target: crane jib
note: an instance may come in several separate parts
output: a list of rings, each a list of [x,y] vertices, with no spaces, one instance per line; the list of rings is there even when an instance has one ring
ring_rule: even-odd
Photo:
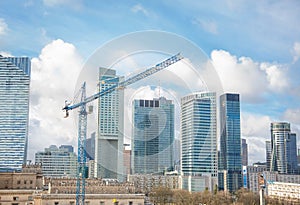
[[[155,65],[155,66],[148,69],[128,79],[117,84],[115,84],[91,96],[86,98],[85,100],[73,105],[67,105],[62,109],[67,111],[72,110],[88,103],[99,98],[100,97],[106,94],[110,93],[119,88],[123,88],[134,83],[151,75],[175,63],[183,59],[183,56],[179,53],[175,55]],[[103,83],[107,83],[111,81],[109,80],[105,81]]]

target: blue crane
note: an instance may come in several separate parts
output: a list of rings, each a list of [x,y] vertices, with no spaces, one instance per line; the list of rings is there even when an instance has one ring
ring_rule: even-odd
[[[86,97],[86,83],[84,82],[80,90],[81,94],[81,98],[79,103],[74,104],[70,104],[65,101],[65,105],[63,108],[66,114],[65,118],[69,116],[69,111],[74,109],[79,108],[78,145],[78,163],[77,174],[76,197],[76,205],[84,205],[85,197],[85,181],[87,168],[86,165],[85,147],[87,128],[87,115],[88,113],[86,107],[87,104],[101,97],[118,89],[122,89],[129,85],[130,85],[151,75],[162,70],[175,63],[183,59],[183,58],[179,53],[171,57],[154,66],[149,68],[144,71],[133,76],[125,80],[111,86],[89,97]],[[108,83],[115,78],[100,82],[102,83]]]

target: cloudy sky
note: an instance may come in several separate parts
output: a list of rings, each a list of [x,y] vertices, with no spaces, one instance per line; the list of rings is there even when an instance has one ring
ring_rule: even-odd
[[[241,102],[242,136],[248,140],[250,162],[265,160],[264,141],[270,139],[270,121],[286,121],[291,123],[292,131],[297,133],[298,139],[300,135],[300,31],[299,23],[300,15],[300,4],[299,0],[279,1],[213,0],[206,2],[189,0],[139,1],[135,0],[117,1],[59,0],[12,0],[8,1],[0,1],[0,54],[8,56],[28,56],[32,59],[31,97],[29,137],[29,150],[28,157],[33,160],[35,151],[40,151],[52,144],[71,144],[76,145],[76,121],[64,119],[61,110],[65,99],[73,99],[80,73],[85,62],[99,47],[114,39],[132,32],[150,30],[164,31],[176,34],[191,41],[203,51],[211,61],[221,81],[224,92],[236,92],[241,94]],[[164,91],[153,89],[146,92],[146,94]],[[300,147],[300,139],[297,146]]]

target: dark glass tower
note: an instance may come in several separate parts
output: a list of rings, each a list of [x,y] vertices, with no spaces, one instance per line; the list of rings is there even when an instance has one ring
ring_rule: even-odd
[[[232,192],[236,191],[242,187],[242,171],[241,148],[241,142],[240,119],[240,107],[239,94],[231,94],[227,93],[220,96],[220,135],[220,166],[219,171],[220,175],[219,180],[219,184],[223,184],[223,187],[219,186],[219,188]]]
[[[14,171],[21,170],[22,164],[26,163],[27,150],[28,134],[29,99],[30,79],[30,59],[26,57],[2,57],[0,54],[0,171]]]

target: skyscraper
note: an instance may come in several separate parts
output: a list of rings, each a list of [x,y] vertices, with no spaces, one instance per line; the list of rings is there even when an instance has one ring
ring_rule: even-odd
[[[287,154],[287,170],[289,174],[291,174],[298,173],[298,169],[297,154],[297,144],[296,133],[289,133],[288,137],[286,141],[287,150],[286,154]]]
[[[266,157],[267,171],[270,171],[271,164],[272,152],[272,148],[271,141],[267,141],[265,142],[266,144]]]
[[[217,154],[217,135],[216,131],[217,127],[216,120],[216,94],[212,92],[199,92],[183,97],[181,100],[181,174],[182,188],[191,191],[202,191],[206,189],[212,191],[215,184],[217,184],[217,173],[218,169]]]
[[[246,143],[246,139],[242,139],[242,166],[248,166],[248,144]]]
[[[272,122],[271,125],[271,146],[272,150],[271,155],[271,166],[270,164],[271,171],[277,171],[282,174],[292,173],[296,172],[297,168],[297,163],[296,154],[297,150],[296,143],[296,134],[292,133],[291,134],[290,124],[286,122]]]
[[[173,155],[174,131],[174,105],[171,100],[167,100],[164,96],[159,98],[151,100],[134,100],[133,105],[133,125],[132,148],[132,170],[133,174],[163,173],[165,170],[172,169],[174,161]]]
[[[31,68],[30,63],[30,59],[26,57],[4,57],[0,55],[0,171],[6,171],[21,170],[22,164],[26,163],[27,152],[28,132],[29,101],[30,77],[30,72]]]
[[[43,173],[44,176],[51,177],[76,177],[77,169],[77,158],[76,154],[72,151],[74,147],[70,146],[65,146],[63,145],[58,148],[54,145],[52,145],[48,148],[45,148],[44,152],[37,152],[35,155],[35,162],[39,164],[41,164]]]
[[[240,105],[239,94],[234,94],[226,93],[220,96],[220,152],[220,165],[219,169],[221,173],[219,179],[219,185],[223,183],[224,187],[218,187],[231,192],[235,192],[237,190],[242,187],[242,172],[241,149],[241,142],[240,119]]]
[[[123,145],[124,122],[123,118],[124,114],[124,91],[119,89],[118,89],[99,98],[98,105],[98,134],[96,142],[95,151],[95,167],[95,177],[109,178],[118,179],[123,182]],[[112,69],[100,68],[99,71],[99,91],[102,91],[106,89],[111,86],[115,86],[118,82],[123,80],[123,77],[116,75],[116,71]],[[101,82],[106,81],[106,84]]]

